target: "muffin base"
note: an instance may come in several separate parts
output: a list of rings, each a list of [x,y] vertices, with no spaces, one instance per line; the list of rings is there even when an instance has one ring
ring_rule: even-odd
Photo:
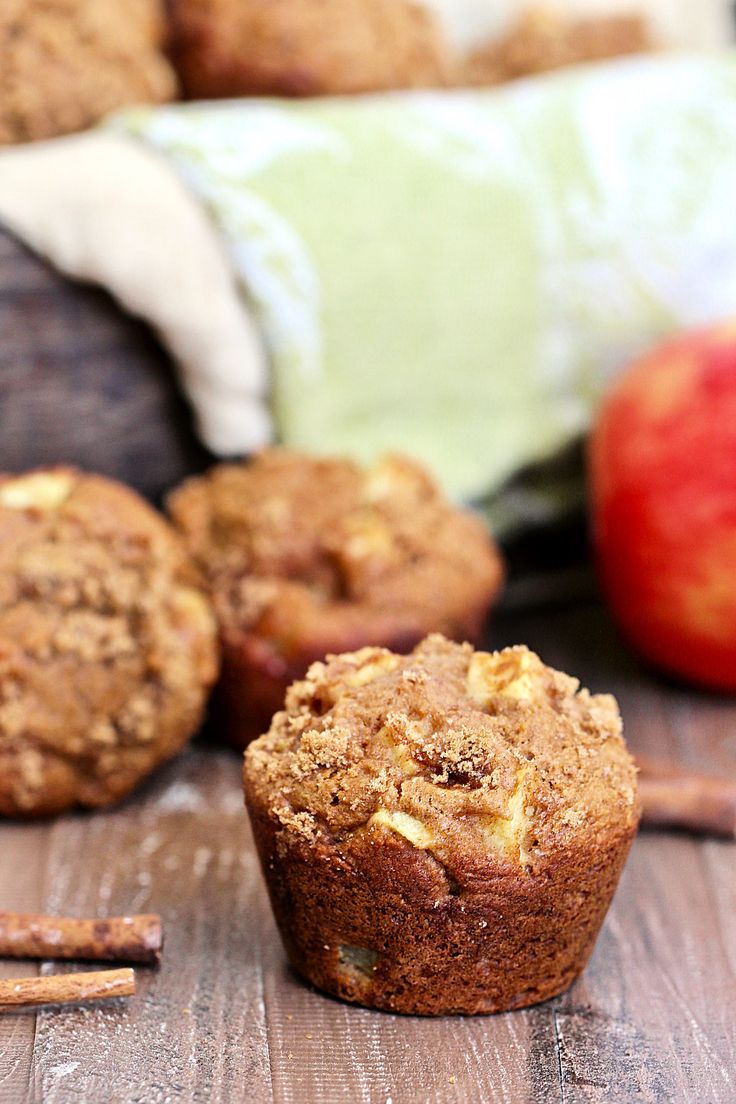
[[[610,903],[636,830],[592,842],[590,848],[563,851],[533,874],[490,854],[463,873],[462,887],[429,852],[418,850],[397,834],[375,827],[361,829],[342,846],[319,838],[311,841],[279,825],[260,805],[258,796],[246,777],[246,800],[276,920],[291,964],[300,975],[321,990],[351,1002],[386,1011],[424,1015],[496,1013],[532,1005],[562,993],[584,969]]]

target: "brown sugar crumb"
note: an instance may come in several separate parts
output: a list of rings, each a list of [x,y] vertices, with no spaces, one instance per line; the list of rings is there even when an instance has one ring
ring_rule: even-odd
[[[164,27],[160,0],[25,0],[2,0],[0,7],[0,145],[40,139],[84,129],[115,108],[141,102],[162,102],[173,98],[176,88],[175,77],[159,48],[163,39]]]
[[[164,521],[134,493],[108,480],[60,468],[0,479],[0,815],[54,813],[75,804],[99,806],[122,796],[159,762],[173,755],[196,727],[217,668],[216,627],[197,574],[176,537]]]
[[[390,456],[366,472],[348,460],[320,459],[270,449],[250,465],[220,465],[204,477],[188,481],[169,498],[169,511],[195,556],[214,584],[220,615],[227,624],[253,628],[280,641],[283,650],[288,650],[290,635],[317,631],[316,619],[341,620],[343,635],[354,632],[359,619],[379,609],[385,619],[391,609],[396,615],[445,608],[460,619],[465,612],[467,589],[474,584],[484,590],[498,582],[499,563],[479,520],[450,506],[418,463]]]
[[[281,823],[306,834],[346,842],[353,833],[378,829],[397,833],[417,847],[431,852],[451,869],[474,855],[492,853],[500,860],[533,867],[562,837],[579,829],[591,833],[631,823],[636,816],[634,768],[623,743],[617,706],[610,696],[591,696],[572,679],[545,666],[536,654],[521,646],[494,653],[477,652],[434,635],[407,657],[398,657],[383,649],[368,648],[313,665],[304,681],[290,688],[285,711],[276,715],[269,734],[250,747],[247,769],[277,795],[274,810]],[[300,717],[298,732],[290,725],[295,712]]]
[[[400,651],[410,648],[433,629],[459,640],[476,639],[503,576],[500,557],[480,519],[451,505],[420,464],[391,455],[366,470],[347,460],[318,458],[269,449],[248,465],[219,465],[203,478],[190,480],[169,497],[170,514],[210,582],[225,649],[223,691],[232,715],[262,732],[282,703],[288,684],[303,677],[311,662],[329,653],[351,653],[363,645],[387,644]],[[372,672],[356,659],[345,679],[369,679]],[[309,694],[309,683],[322,678],[320,665],[312,667],[298,694]],[[421,669],[406,669],[407,682],[424,678]],[[399,659],[382,657],[381,663],[397,664]],[[300,715],[296,703],[289,715]]]

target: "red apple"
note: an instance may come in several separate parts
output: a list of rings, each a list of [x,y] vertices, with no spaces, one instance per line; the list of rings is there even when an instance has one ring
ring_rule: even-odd
[[[712,688],[736,690],[736,322],[685,335],[654,350],[622,375],[604,401],[592,435],[589,452],[589,474],[594,539],[603,590],[621,630],[642,655],[665,670]]]

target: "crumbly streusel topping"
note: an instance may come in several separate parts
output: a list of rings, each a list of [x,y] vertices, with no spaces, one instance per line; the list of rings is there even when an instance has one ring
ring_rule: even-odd
[[[302,642],[325,629],[370,639],[370,616],[375,613],[414,634],[442,625],[450,634],[453,617],[465,615],[470,595],[482,608],[500,582],[500,560],[481,522],[450,504],[420,464],[392,455],[366,470],[347,460],[321,459],[274,449],[263,453],[248,465],[220,465],[203,477],[188,481],[169,498],[169,510],[194,556],[211,581],[218,615],[224,624],[244,628],[280,642],[287,655],[291,639]]]
[[[522,646],[487,654],[433,635],[404,658],[374,647],[312,665],[306,679],[291,686],[284,711],[276,714],[269,732],[249,747],[245,767],[252,784],[268,795],[271,812],[285,829],[313,839],[322,834],[340,843],[363,831],[394,831],[450,868],[459,856],[490,854],[532,868],[548,854],[582,837],[631,828],[637,817],[635,769],[623,742],[620,716],[613,696],[589,694],[577,681],[544,665],[537,655]]]
[[[0,481],[0,811],[35,809],[57,788],[72,794],[70,802],[96,803],[126,789],[126,779],[144,774],[181,744],[196,724],[216,670],[215,623],[195,571],[171,528],[131,491],[105,479],[56,468]]]

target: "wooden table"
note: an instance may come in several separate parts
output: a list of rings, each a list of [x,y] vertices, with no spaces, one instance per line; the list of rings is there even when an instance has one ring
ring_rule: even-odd
[[[0,1016],[0,1103],[88,1104],[245,1101],[249,1104],[424,1104],[428,1102],[666,1102],[672,1104],[733,1104],[736,1093],[736,845],[662,833],[641,834],[587,972],[566,995],[529,1010],[489,1018],[426,1020],[370,1012],[323,997],[300,983],[286,968],[263,890],[241,801],[238,757],[199,746],[157,775],[134,799],[110,813],[71,816],[46,824],[4,823],[0,829],[0,902],[9,909],[104,915],[134,910],[162,912],[168,930],[163,965],[157,973],[139,969],[139,995],[94,1008]],[[583,676],[593,689],[612,689],[619,693],[631,746],[708,769],[736,774],[736,704],[684,691],[646,675],[619,645],[602,610],[590,603],[533,614],[505,614],[495,622],[492,644],[526,640],[550,662]],[[35,972],[34,965],[2,963],[4,976]]]

